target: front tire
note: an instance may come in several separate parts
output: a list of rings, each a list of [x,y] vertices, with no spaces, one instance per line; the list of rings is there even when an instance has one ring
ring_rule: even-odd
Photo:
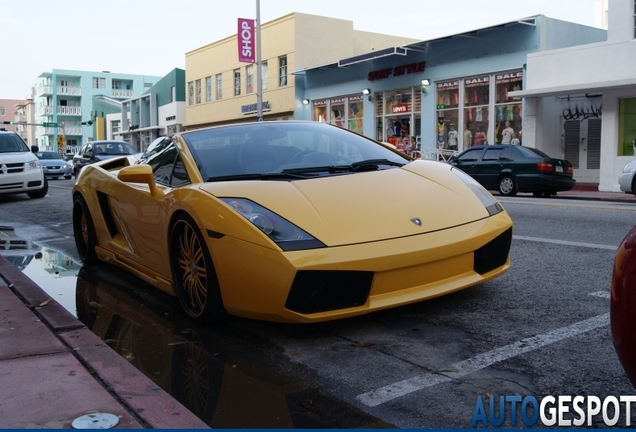
[[[78,195],[74,200],[73,207],[73,231],[77,250],[81,260],[86,264],[93,264],[98,261],[95,249],[97,245],[97,239],[92,219],[86,202],[82,196]]]
[[[37,199],[42,198],[46,196],[48,192],[48,181],[46,177],[45,176],[43,182],[43,186],[40,190],[33,192],[28,192],[27,194],[30,198]]]
[[[213,322],[222,319],[226,314],[223,304],[214,266],[200,229],[190,216],[184,214],[177,217],[171,229],[169,246],[171,270],[174,287],[182,307],[189,317],[200,322]]]
[[[517,192],[515,178],[509,175],[504,175],[506,176],[501,177],[498,183],[498,190],[501,195],[508,196],[514,196]]]

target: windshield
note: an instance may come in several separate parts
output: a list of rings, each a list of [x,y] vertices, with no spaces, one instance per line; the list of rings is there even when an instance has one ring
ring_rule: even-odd
[[[114,141],[112,142],[96,142],[93,144],[94,150],[94,154],[97,156],[104,156],[127,155],[131,155],[136,153],[136,150],[128,142],[122,142]]]
[[[21,152],[31,151],[30,150],[24,141],[16,134],[11,133],[9,134],[0,134],[0,153]]]
[[[46,160],[63,160],[61,156],[57,153],[53,152],[36,152],[35,155],[39,158],[37,159]]]
[[[305,122],[260,122],[215,128],[185,133],[183,137],[198,163],[202,176],[210,181],[229,179],[254,179],[266,174],[262,179],[276,179],[275,173],[281,174],[280,179],[290,179],[290,173],[300,178],[330,175],[340,175],[363,171],[395,168],[407,163],[411,160],[404,155],[388,149],[375,141],[344,129],[323,123]]]

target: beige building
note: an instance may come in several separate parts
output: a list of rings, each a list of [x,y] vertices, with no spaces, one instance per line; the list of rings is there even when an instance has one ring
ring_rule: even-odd
[[[292,13],[261,25],[262,101],[264,120],[293,119],[295,110],[301,106],[304,89],[304,75],[294,71],[302,71],[309,68],[332,64],[340,59],[348,58],[386,48],[415,42],[415,39],[354,30],[352,21],[298,13]],[[257,99],[256,64],[239,63],[237,34],[186,53],[186,129],[192,129],[221,124],[255,120]]]

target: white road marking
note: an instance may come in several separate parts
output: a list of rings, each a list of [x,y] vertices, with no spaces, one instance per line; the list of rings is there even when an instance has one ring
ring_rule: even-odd
[[[565,245],[592,248],[602,249],[614,251],[618,250],[618,246],[605,245],[588,243],[580,242],[574,242],[562,240],[540,238],[523,236],[513,235],[513,239],[538,242],[558,244]]]
[[[609,324],[609,313],[605,313],[544,334],[530,337],[476,356],[442,369],[437,372],[414,377],[355,396],[357,400],[366,405],[372,407],[377,406],[397,398],[434,385],[460,378],[488,367],[494,364],[535,350],[553,343],[605,326]]]
[[[600,298],[605,299],[610,299],[611,297],[611,295],[609,291],[599,291],[595,292],[589,293],[589,295]]]

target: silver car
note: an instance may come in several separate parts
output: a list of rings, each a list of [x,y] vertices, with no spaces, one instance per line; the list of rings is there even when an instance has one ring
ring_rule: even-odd
[[[636,160],[635,160],[628,163],[624,168],[622,172],[619,177],[620,190],[629,193],[636,194],[636,176],[635,178],[636,170]]]
[[[64,160],[62,156],[56,152],[52,151],[39,151],[34,153],[40,160],[44,173],[49,178],[56,179],[59,177],[63,177],[66,179],[71,179],[72,175],[71,168],[72,168],[71,164]]]

